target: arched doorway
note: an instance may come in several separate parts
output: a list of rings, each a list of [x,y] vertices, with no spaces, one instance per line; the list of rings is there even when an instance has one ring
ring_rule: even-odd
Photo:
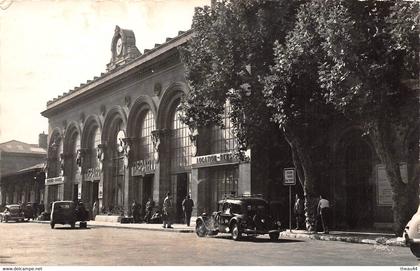
[[[345,217],[346,223],[351,229],[371,228],[373,226],[374,218],[373,212],[374,208],[374,185],[372,177],[372,153],[370,145],[362,137],[351,139],[345,151],[345,177],[346,207]]]

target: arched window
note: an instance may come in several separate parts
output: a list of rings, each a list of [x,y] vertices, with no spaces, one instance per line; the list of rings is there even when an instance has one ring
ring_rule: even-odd
[[[140,159],[144,160],[153,158],[153,151],[154,153],[152,138],[152,131],[155,130],[155,125],[154,116],[153,114],[149,109],[146,114],[144,116],[141,128],[140,137]]]
[[[223,127],[215,126],[211,127],[211,147],[210,149],[211,153],[221,153],[233,151],[237,146],[237,141],[234,135],[231,121],[230,116],[231,110],[231,106],[228,100],[225,104],[225,108],[222,121],[223,123]]]
[[[171,148],[171,157],[172,155],[171,163],[171,167],[172,171],[176,171],[182,169],[191,165],[192,150],[191,145],[191,141],[189,135],[189,130],[187,125],[181,122],[181,113],[178,109],[178,106],[173,117],[172,127]]]

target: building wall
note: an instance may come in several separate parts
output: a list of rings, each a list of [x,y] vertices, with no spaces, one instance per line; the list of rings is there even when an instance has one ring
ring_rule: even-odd
[[[0,171],[1,175],[6,175],[31,166],[41,163],[45,161],[46,155],[44,155],[17,153],[1,152],[0,159],[0,167],[1,165]]]

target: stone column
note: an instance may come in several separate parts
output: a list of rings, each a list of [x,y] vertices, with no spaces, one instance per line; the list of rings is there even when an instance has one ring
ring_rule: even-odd
[[[162,129],[158,130],[152,131],[152,138],[155,152],[154,154],[154,158],[156,162],[155,179],[154,177],[153,199],[155,202],[156,206],[159,206],[161,202],[163,202],[166,192],[170,190],[170,178],[169,174],[170,170],[170,152],[169,148],[170,130],[166,129]]]
[[[249,162],[240,162],[239,167],[239,174],[238,179],[239,177],[238,184],[238,195],[251,193],[251,163]]]
[[[197,213],[198,201],[198,188],[199,178],[198,174],[199,170],[198,168],[193,168],[191,172],[191,198],[194,202],[194,208],[193,206],[192,216],[198,216],[199,214]]]

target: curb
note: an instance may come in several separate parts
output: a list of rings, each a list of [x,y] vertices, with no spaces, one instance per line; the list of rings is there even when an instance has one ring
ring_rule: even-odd
[[[407,246],[402,238],[389,238],[383,237],[369,238],[357,236],[350,237],[348,236],[343,236],[326,234],[310,233],[290,233],[285,231],[280,233],[280,237],[284,237],[302,239],[322,240],[325,241],[338,241],[352,243],[368,244],[372,245],[391,246],[396,246],[407,247]]]
[[[343,236],[331,234],[313,233],[305,232],[297,233],[293,233],[286,231],[282,231],[284,232],[280,232],[280,237],[288,238],[305,239],[328,241],[339,241],[343,242],[354,243],[367,244],[377,246],[394,246],[407,247],[403,238],[401,237],[396,238],[378,237],[367,238],[366,236]],[[193,233],[195,232],[194,228],[190,229],[167,229],[161,228],[139,227],[134,227],[129,224],[110,225],[102,224],[95,225],[93,224],[88,224],[88,227],[93,228],[98,228],[129,229],[135,230],[158,231],[165,232],[188,233]],[[49,224],[49,221],[30,221],[30,223]]]

